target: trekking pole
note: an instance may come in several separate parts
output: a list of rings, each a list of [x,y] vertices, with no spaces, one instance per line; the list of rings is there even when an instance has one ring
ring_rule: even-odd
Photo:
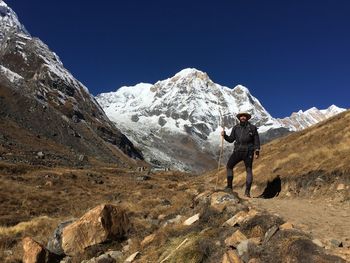
[[[219,172],[221,164],[221,161],[223,153],[223,148],[224,138],[221,134],[220,132],[221,142],[221,144],[219,156],[217,172],[217,177],[215,186],[215,190],[217,190],[217,188],[219,177]],[[222,115],[221,110],[219,106],[219,102],[218,100],[219,116],[219,127],[221,127],[223,132],[224,129],[222,123]]]

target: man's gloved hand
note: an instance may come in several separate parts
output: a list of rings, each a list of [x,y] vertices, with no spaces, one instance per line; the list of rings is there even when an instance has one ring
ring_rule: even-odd
[[[255,158],[258,159],[260,154],[260,152],[261,151],[257,150],[255,152]]]
[[[221,136],[225,136],[225,130],[222,130],[221,132]]]

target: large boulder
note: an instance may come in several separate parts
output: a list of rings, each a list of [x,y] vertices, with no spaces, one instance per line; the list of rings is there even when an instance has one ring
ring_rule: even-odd
[[[85,214],[80,219],[64,228],[62,234],[62,247],[66,255],[75,255],[83,251],[88,247],[94,245],[99,244],[108,240],[119,240],[124,238],[130,228],[130,222],[125,210],[114,205],[104,204],[96,207]]]

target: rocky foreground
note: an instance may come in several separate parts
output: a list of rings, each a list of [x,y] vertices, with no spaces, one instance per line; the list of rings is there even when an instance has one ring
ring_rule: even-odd
[[[343,258],[333,255],[332,248],[325,250],[320,243],[298,225],[294,225],[278,215],[269,213],[257,207],[253,207],[251,202],[240,198],[235,192],[229,193],[219,190],[203,181],[203,177],[173,172],[161,173],[127,171],[114,168],[103,168],[94,171],[61,169],[28,172],[25,178],[20,170],[17,175],[5,175],[1,177],[2,195],[4,202],[3,208],[7,207],[8,217],[13,216],[13,221],[22,213],[23,222],[0,228],[1,258],[2,262],[86,262],[229,262],[346,262],[349,244],[343,243]],[[16,190],[11,190],[10,185],[22,185],[26,181],[22,190],[24,207],[22,211],[9,210],[12,201],[4,197],[4,192],[12,193],[14,202],[17,196]],[[41,207],[30,206],[29,202],[34,202],[34,195],[40,193],[43,200]],[[44,203],[56,205],[51,210],[46,207],[45,211],[37,212],[45,207]],[[11,221],[0,218],[3,223]]]
[[[180,215],[162,222],[152,234],[145,236],[139,245],[139,251],[130,250],[130,243],[134,242],[130,238],[125,245],[118,250],[112,249],[120,241],[127,238],[132,225],[126,210],[116,205],[106,204],[100,205],[91,210],[77,220],[61,223],[55,231],[46,248],[29,237],[23,239],[24,256],[23,261],[27,263],[42,262],[76,262],[81,260],[82,255],[87,256],[94,247],[100,247],[100,251],[90,259],[80,261],[85,263],[124,262],[233,262],[337,262],[346,262],[341,258],[327,254],[324,249],[313,242],[310,236],[298,229],[278,216],[259,212],[250,207],[238,197],[236,193],[206,191],[197,195],[193,201],[193,212],[196,214],[188,218]],[[160,235],[164,235],[164,231],[176,231],[177,238],[171,238],[163,244],[158,239]],[[149,257],[148,253],[149,247],[163,247],[158,253],[158,259]],[[159,217],[160,221],[164,217],[165,215]]]

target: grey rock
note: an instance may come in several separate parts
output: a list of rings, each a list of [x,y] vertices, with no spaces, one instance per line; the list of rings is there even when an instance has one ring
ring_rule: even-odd
[[[139,176],[135,179],[138,181],[146,181],[151,179],[151,177],[149,176]]]
[[[79,117],[77,115],[73,115],[72,117],[72,121],[75,123],[79,123],[80,121]]]
[[[68,256],[64,258],[59,262],[62,263],[72,263],[72,258]]]
[[[73,222],[75,220],[70,220],[60,223],[54,232],[53,236],[49,239],[47,246],[47,249],[53,253],[57,254],[58,255],[64,255],[64,252],[62,248],[62,232],[65,227]]]
[[[105,253],[111,257],[116,260],[120,260],[123,256],[123,253],[120,251],[110,251]]]
[[[243,257],[242,256],[248,253],[248,248],[249,240],[245,240],[241,242],[240,242],[238,246],[237,247],[237,251],[239,255],[239,256]]]
[[[79,155],[78,159],[80,162],[87,161],[88,160],[87,156],[86,156],[82,154],[80,155]]]
[[[335,247],[335,248],[339,247],[343,247],[343,245],[342,241],[340,241],[335,239],[331,239],[330,242],[331,246]]]
[[[275,225],[271,227],[265,234],[264,242],[267,243],[265,242],[269,242],[269,241],[273,236],[279,229],[280,228],[276,225]]]

